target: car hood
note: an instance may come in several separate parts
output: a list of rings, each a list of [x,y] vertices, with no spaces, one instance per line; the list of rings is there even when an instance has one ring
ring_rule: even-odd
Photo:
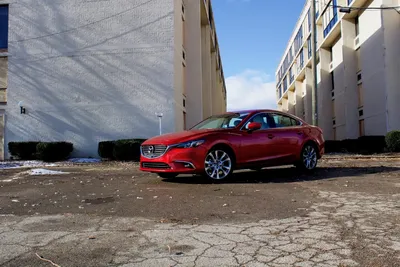
[[[213,133],[224,131],[228,130],[226,129],[203,129],[199,130],[190,130],[172,133],[165,134],[153,137],[146,140],[143,144],[143,145],[150,144],[160,144],[169,145],[188,141],[198,139],[196,138],[201,138],[208,134]]]

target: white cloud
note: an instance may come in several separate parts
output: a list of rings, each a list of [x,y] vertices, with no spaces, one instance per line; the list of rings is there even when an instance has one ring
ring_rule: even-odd
[[[227,107],[228,111],[250,109],[277,109],[276,98],[276,93],[275,82],[271,80],[269,75],[263,72],[255,70],[248,70],[230,77],[226,78],[227,96]]]

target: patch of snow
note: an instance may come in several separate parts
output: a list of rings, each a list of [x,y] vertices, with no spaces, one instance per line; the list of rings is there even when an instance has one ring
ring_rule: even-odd
[[[100,159],[92,158],[73,158],[68,160],[69,162],[78,163],[98,163],[102,161]]]
[[[43,166],[50,167],[55,167],[58,165],[54,163],[45,163],[41,161],[3,161],[1,162],[0,163],[0,169],[10,169],[28,167],[39,167]]]
[[[32,175],[51,175],[64,174],[68,174],[68,172],[56,171],[44,169],[40,169],[41,168],[37,169],[33,169],[28,171],[29,174]]]
[[[91,158],[73,158],[66,161],[63,161],[55,163],[48,163],[41,161],[37,160],[19,161],[0,161],[0,169],[6,169],[25,168],[46,167],[55,167],[66,164],[81,163],[97,163],[101,162],[101,159]]]

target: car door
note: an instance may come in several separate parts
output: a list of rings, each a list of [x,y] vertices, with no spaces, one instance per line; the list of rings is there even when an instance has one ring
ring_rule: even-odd
[[[271,121],[271,128],[273,129],[275,138],[273,157],[281,163],[285,163],[286,162],[290,163],[296,159],[296,155],[301,152],[300,151],[303,140],[304,135],[303,128],[300,121],[297,120],[289,115],[284,114],[280,113],[269,113]]]
[[[243,126],[241,130],[242,136],[241,147],[239,155],[239,159],[242,164],[251,164],[266,161],[271,157],[271,148],[274,144],[275,140],[271,134],[271,128],[268,121],[268,113],[258,113],[251,117]],[[261,129],[252,132],[248,132],[246,126],[252,122],[258,122],[262,125]]]

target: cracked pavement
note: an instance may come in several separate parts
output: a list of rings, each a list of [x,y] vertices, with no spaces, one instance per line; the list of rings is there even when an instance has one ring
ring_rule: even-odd
[[[174,223],[169,220],[161,221],[152,217],[140,216],[123,216],[80,212],[53,214],[0,214],[0,265],[5,267],[20,266],[44,267],[52,265],[38,258],[35,253],[63,267],[70,266],[200,266],[262,266],[281,267],[286,266],[345,267],[356,266],[365,267],[400,266],[400,190],[399,171],[394,168],[385,173],[367,172],[356,177],[346,177],[344,181],[339,183],[336,177],[324,181],[316,179],[310,182],[295,181],[296,186],[306,187],[309,192],[313,192],[313,201],[310,205],[296,206],[297,212],[289,212],[285,215],[251,217],[250,220],[236,220],[229,218],[219,221],[212,220],[188,221]],[[267,202],[258,195],[258,201],[263,202],[266,207],[275,205],[279,208],[280,203]],[[242,198],[249,207],[256,199],[252,198],[248,201]],[[213,185],[204,184],[205,188],[214,188]],[[291,201],[293,205],[298,205],[299,200]],[[279,186],[289,186],[287,181]],[[238,183],[232,186],[247,186]],[[398,165],[398,160],[390,165]],[[217,185],[222,188],[229,185]],[[336,166],[341,164],[330,162]]]

